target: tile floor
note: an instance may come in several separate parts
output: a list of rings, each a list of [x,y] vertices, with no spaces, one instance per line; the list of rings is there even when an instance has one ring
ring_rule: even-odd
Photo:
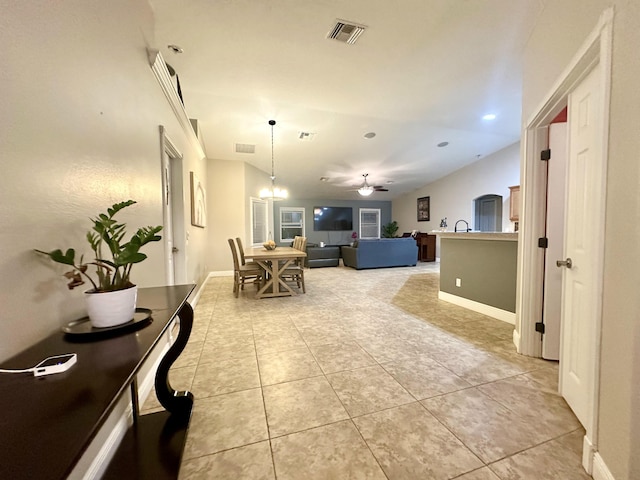
[[[438,265],[431,263],[415,267],[358,271],[343,267],[306,270],[307,294],[289,298],[254,300],[252,286],[234,299],[231,277],[209,279],[195,309],[195,322],[189,344],[169,375],[174,388],[191,390],[196,398],[180,474],[180,479],[344,479],[575,480],[591,478],[581,468],[582,427],[557,392],[558,364],[515,354],[510,325],[438,300]],[[156,398],[148,398],[142,413],[158,409]]]

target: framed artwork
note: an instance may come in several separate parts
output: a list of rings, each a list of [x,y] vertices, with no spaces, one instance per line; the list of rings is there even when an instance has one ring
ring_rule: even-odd
[[[190,172],[191,211],[191,221],[192,225],[203,228],[206,227],[206,192],[204,184],[202,183],[194,172]]]
[[[417,221],[430,221],[430,196],[425,196],[427,197],[422,197],[417,199]]]

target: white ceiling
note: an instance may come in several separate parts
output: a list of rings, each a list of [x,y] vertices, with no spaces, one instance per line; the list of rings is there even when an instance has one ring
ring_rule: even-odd
[[[271,135],[268,120],[276,120],[274,149],[276,184],[286,187],[294,198],[361,199],[352,189],[368,172],[370,183],[389,187],[389,193],[374,192],[370,199],[387,200],[420,187],[517,141],[521,130],[521,53],[544,3],[540,0],[193,0],[150,0],[156,19],[156,45],[178,74],[188,115],[199,120],[207,158],[244,161],[268,173],[271,168]],[[338,18],[368,26],[354,46],[325,38]],[[255,144],[255,155],[235,153],[235,143]],[[300,131],[315,133],[313,140],[299,140]],[[176,54],[166,47],[170,44],[180,45],[185,53]],[[490,123],[480,118],[488,112],[498,115]],[[363,138],[368,131],[377,133],[374,139]],[[450,142],[446,148],[436,147],[442,141]]]

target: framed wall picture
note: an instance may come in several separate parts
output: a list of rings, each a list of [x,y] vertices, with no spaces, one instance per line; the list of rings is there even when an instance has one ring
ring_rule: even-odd
[[[206,227],[206,192],[205,187],[194,172],[190,172],[191,209],[191,221],[192,225],[203,228]]]
[[[425,196],[427,197],[422,197],[417,199],[417,221],[430,221],[430,196]]]

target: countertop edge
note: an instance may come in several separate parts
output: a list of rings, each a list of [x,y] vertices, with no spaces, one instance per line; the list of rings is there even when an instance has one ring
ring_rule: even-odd
[[[511,241],[518,241],[518,233],[504,232],[450,232],[434,231],[430,233],[437,235],[442,239],[457,239],[488,240]]]

